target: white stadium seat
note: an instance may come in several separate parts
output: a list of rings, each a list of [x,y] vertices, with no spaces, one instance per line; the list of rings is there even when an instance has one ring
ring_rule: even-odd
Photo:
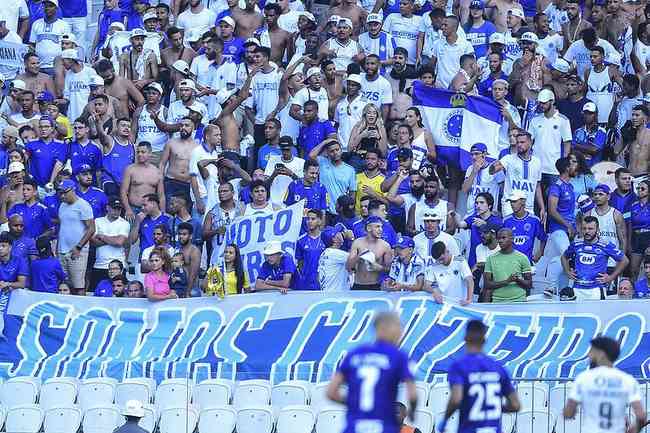
[[[269,405],[271,396],[271,386],[268,380],[245,380],[238,383],[233,398],[233,405],[239,408],[265,406]]]
[[[581,416],[579,411],[573,419],[566,419],[562,416],[557,416],[556,418],[554,432],[557,433],[581,433]]]
[[[10,378],[2,386],[2,404],[9,408],[16,406],[28,405],[36,403],[39,393],[41,382],[39,378],[24,376]]]
[[[199,410],[215,408],[229,405],[232,397],[232,381],[221,379],[208,379],[194,386],[193,391],[193,403]]]
[[[413,426],[418,428],[422,433],[432,433],[435,425],[435,418],[433,413],[427,410],[419,410],[419,409],[415,411],[414,418],[416,419],[412,423]]]
[[[115,404],[123,408],[128,400],[138,400],[145,404],[149,403],[152,401],[155,391],[155,380],[152,385],[150,378],[129,378],[116,385],[115,396]]]
[[[339,409],[344,409],[344,405],[332,401],[326,396],[326,392],[328,385],[329,387],[329,382],[322,382],[324,383],[319,383],[312,386],[311,393],[310,404],[315,413],[319,413],[323,409],[328,408],[335,407]],[[347,389],[344,385],[341,391],[343,394],[347,393]]]
[[[98,377],[99,378],[84,379],[79,387],[78,402],[85,415],[86,410],[93,407],[110,407],[114,401],[117,380],[112,378]]]
[[[273,429],[274,419],[272,411],[269,406],[249,407],[240,409],[237,414],[236,429],[237,433],[271,433]]]
[[[156,408],[161,415],[166,408],[184,408],[190,405],[192,393],[192,383],[185,379],[166,379],[161,382],[156,390],[155,401]]]
[[[5,406],[1,405],[0,406],[0,431],[4,425],[6,416],[7,414],[7,409]]]
[[[548,412],[540,411],[522,411],[517,414],[515,427],[517,433],[551,433],[555,422],[554,416]]]
[[[422,409],[426,407],[428,402],[430,390],[430,385],[424,382],[415,382],[418,401],[417,409]]]
[[[174,408],[168,408],[161,411],[160,414],[159,427],[160,433],[169,433],[190,432],[194,431],[198,422],[198,412],[192,407],[178,407]]]
[[[143,408],[145,412],[145,415],[138,423],[139,426],[144,429],[151,433],[154,431],[157,424],[158,414],[154,405],[150,404],[144,404]]]
[[[450,392],[450,387],[446,384],[436,384],[431,387],[430,390],[428,402],[428,406],[430,410],[437,414],[443,411],[446,407]]]
[[[549,392],[549,397],[548,402],[549,409],[557,418],[561,417],[565,404],[569,396],[570,391],[572,386],[570,382],[568,384],[564,384],[556,386],[551,388]]]
[[[529,410],[544,411],[548,404],[547,397],[548,392],[547,387],[541,384],[532,382],[520,382],[516,387],[521,404],[521,410],[525,411]]]
[[[77,406],[62,406],[51,408],[45,412],[44,425],[44,433],[73,433],[78,431],[82,421],[82,412]]]
[[[503,413],[502,416],[501,420],[502,430],[503,433],[511,433],[513,430],[515,423],[515,415],[511,413]]]
[[[286,381],[272,387],[271,394],[271,403],[276,417],[281,409],[287,406],[303,406],[308,404],[310,399],[310,386],[308,382],[300,381]]]
[[[346,413],[344,409],[333,407],[323,409],[318,413],[316,425],[316,433],[341,433],[345,427],[346,417]]]
[[[84,433],[111,433],[118,427],[124,424],[125,420],[122,416],[118,407],[114,405],[107,405],[105,406],[97,406],[86,409],[83,416],[82,427]]]
[[[199,415],[198,430],[199,433],[213,433],[215,430],[215,426],[219,426],[219,433],[232,433],[235,427],[237,418],[237,412],[232,406],[226,406],[222,407],[217,407],[201,410]]]
[[[293,405],[289,406],[286,406],[279,411],[276,429],[276,433],[312,433],[316,421],[316,417],[310,406],[300,405]]]
[[[48,410],[55,407],[67,407],[72,406],[76,401],[78,392],[79,380],[74,378],[59,377],[61,378],[51,378],[45,381],[40,390],[39,405],[47,415]]]
[[[43,423],[44,414],[38,405],[32,404],[27,405],[22,405],[11,407],[7,413],[5,424],[5,431],[19,433],[38,433]]]
[[[448,419],[447,426],[445,432],[449,433],[450,432],[457,432],[458,430],[458,411],[457,411]],[[445,410],[438,412],[435,418],[436,419],[442,419],[445,414]],[[436,430],[436,433],[444,433],[442,432],[437,432]]]

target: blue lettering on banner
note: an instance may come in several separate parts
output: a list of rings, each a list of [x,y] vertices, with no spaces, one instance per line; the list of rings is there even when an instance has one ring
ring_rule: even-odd
[[[606,310],[599,304],[548,303],[507,305],[479,304],[469,308],[447,303],[438,305],[428,296],[411,294],[364,292],[277,294],[271,293],[230,296],[223,300],[212,298],[176,300],[152,303],[144,299],[78,298],[16,290],[12,292],[4,317],[3,338],[0,342],[0,377],[37,376],[44,380],[55,375],[83,378],[107,376],[119,379],[147,376],[160,380],[174,377],[195,379],[220,378],[236,380],[269,378],[273,383],[292,380],[328,381],[344,355],[352,348],[374,338],[372,320],[378,312],[393,309],[399,314],[405,330],[401,346],[414,362],[416,379],[433,382],[464,349],[464,328],[468,320],[477,318],[489,325],[485,351],[502,362],[515,378],[571,378],[588,367],[587,355],[592,337],[603,333],[621,341],[621,354],[616,366],[640,378],[650,376],[649,312],[645,305],[632,301],[610,301]]]

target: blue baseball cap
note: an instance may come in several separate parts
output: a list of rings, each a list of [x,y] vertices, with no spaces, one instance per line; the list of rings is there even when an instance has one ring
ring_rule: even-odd
[[[336,226],[334,227],[327,227],[322,231],[321,235],[321,239],[325,245],[327,247],[331,247],[333,243],[333,240],[336,235],[337,234],[342,232],[343,231],[341,227]]]
[[[383,221],[380,217],[376,216],[369,216],[366,220],[365,225],[374,224],[372,223],[382,224],[383,226]]]
[[[59,185],[57,189],[57,190],[61,192],[65,192],[69,190],[74,189],[76,185],[75,182],[69,179],[64,179]]]
[[[476,143],[472,145],[470,149],[470,152],[480,152],[484,153],[487,152],[487,148],[486,144],[482,143]]]
[[[605,184],[599,184],[594,188],[594,192],[596,191],[600,191],[605,193],[606,194],[610,194],[611,192],[611,190],[609,186]]]
[[[55,98],[54,99],[54,95],[51,92],[47,91],[43,91],[38,94],[37,101],[40,102],[53,102]]]
[[[591,198],[587,195],[585,194],[581,194],[577,199],[577,204],[580,210],[583,214],[587,213],[595,207],[595,205]]]
[[[473,0],[470,4],[470,9],[484,9],[484,4],[482,0]]]
[[[399,248],[414,248],[415,244],[412,238],[407,236],[400,236],[397,241],[396,247]]]
[[[88,164],[82,164],[79,168],[78,173],[88,172],[92,171],[92,167]]]

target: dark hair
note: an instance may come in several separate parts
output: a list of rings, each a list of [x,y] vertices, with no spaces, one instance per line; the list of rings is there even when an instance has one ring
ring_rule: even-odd
[[[32,57],[39,57],[35,52],[31,51],[29,51],[23,56],[23,60],[25,63]]]
[[[398,128],[405,128],[408,130],[411,141],[414,137],[414,133],[413,130],[411,126],[405,123],[400,123]]]
[[[617,179],[623,174],[631,174],[631,172],[628,168],[624,167],[619,167],[615,172],[615,179]]]
[[[111,279],[112,282],[121,281],[125,286],[126,287],[129,283],[128,279],[123,275],[121,274],[113,277]]]
[[[160,200],[157,194],[151,193],[143,195],[143,199],[148,201],[155,202],[159,207],[160,205]]]
[[[650,116],[650,110],[644,105],[640,104],[633,107],[633,110],[642,111],[646,116]]]
[[[590,28],[586,28],[581,31],[581,38],[585,43],[586,47],[588,44],[589,46],[594,44],[595,43],[597,39],[597,35],[595,29],[592,27],[588,27]]]
[[[263,9],[265,11],[271,11],[271,10],[275,11],[278,17],[282,14],[282,10],[280,6],[276,3],[266,3],[266,4]]]
[[[368,153],[372,153],[374,154],[379,158],[383,157],[382,156],[382,154],[379,148],[375,147],[370,147],[366,149],[366,156]]]
[[[430,12],[430,17],[433,18],[444,18],[446,15],[445,10],[444,10],[441,8],[433,8]]]
[[[152,149],[152,146],[150,142],[146,141],[141,141],[135,146],[138,147],[145,147],[150,150]]]
[[[589,215],[582,218],[584,219],[582,220],[583,224],[590,223],[595,223],[597,227],[599,226],[599,222],[597,218],[595,216]]]
[[[419,109],[420,108],[414,107],[416,106],[412,106],[408,108],[407,111],[413,111],[419,119],[417,123],[418,127],[422,128],[423,127],[424,127],[422,120],[422,115]]]
[[[303,167],[303,171],[306,172],[307,172],[308,168],[312,167],[316,167],[320,168],[319,163],[316,161],[310,159],[306,159]]]
[[[600,350],[604,352],[611,363],[615,362],[618,358],[620,354],[620,347],[619,343],[615,340],[609,337],[603,336],[599,336],[591,340],[591,345],[595,348]]]
[[[254,53],[259,53],[265,56],[267,59],[270,58],[271,53],[270,48],[262,46],[259,46],[255,48]]]
[[[579,151],[574,149],[570,151],[568,157],[573,156],[577,159],[578,168],[577,173],[583,175],[593,175],[592,171],[588,166],[585,159],[584,155]]]
[[[244,274],[243,263],[242,263],[240,251],[237,245],[233,243],[225,245],[226,247],[230,247],[235,250],[234,267],[236,279],[237,293],[241,294],[243,291],[244,279],[245,281]]]
[[[600,46],[596,45],[590,50],[593,51],[597,51],[600,55],[604,57],[605,55],[605,50]]]
[[[432,74],[435,78],[436,74],[435,70],[431,67],[432,66],[427,65],[424,66],[420,68],[418,76],[421,77],[425,74],[428,73]]]
[[[163,233],[167,235],[170,234],[170,230],[168,225],[164,224],[159,224],[154,227],[154,230],[159,230],[163,232]]]
[[[177,27],[173,26],[172,26],[167,29],[166,34],[169,37],[167,38],[171,38],[172,35],[179,33],[181,33],[183,30]]]
[[[471,320],[467,323],[466,330],[466,334],[465,339],[474,342],[480,342],[484,341],[487,330],[487,327],[482,321],[474,319],[475,320]]]
[[[33,99],[34,98],[35,98],[34,92],[30,90],[26,90],[22,91],[22,92],[20,96],[22,96],[20,97],[27,95],[31,95]]]
[[[99,73],[101,73],[110,70],[114,70],[114,68],[112,62],[107,59],[101,59],[95,66],[95,70]]]
[[[193,225],[187,222],[182,222],[182,223],[178,225],[177,232],[179,232],[182,230],[186,230],[188,231],[190,235],[192,235],[194,231]]]
[[[623,77],[623,81],[638,91],[640,83],[639,78],[634,74],[625,74]],[[647,23],[641,23],[643,24],[641,25],[645,24]]]
[[[431,247],[431,251],[430,251],[432,258],[436,259],[436,260],[441,257],[444,253],[446,249],[446,245],[441,241],[439,241],[434,243]]]
[[[274,124],[274,125],[277,129],[281,129],[281,121],[276,118],[266,119],[265,123],[269,123],[269,122]]]
[[[407,58],[408,58],[408,52],[405,48],[401,47],[396,47],[394,50],[394,55],[401,55]]]
[[[475,60],[475,56],[472,54],[464,54],[460,56],[459,63],[461,66],[470,60]]]
[[[386,204],[382,201],[377,199],[371,199],[368,206],[368,210],[369,212],[372,210],[379,209],[380,206]]]
[[[368,54],[366,57],[366,60],[372,58],[378,61],[380,61],[380,60],[379,56],[373,53],[372,54]]]
[[[94,101],[98,99],[101,99],[104,103],[108,104],[109,103],[109,99],[107,95],[103,94],[97,94],[99,95],[95,95],[92,100]]]
[[[255,179],[257,180],[253,180],[250,184],[250,189],[251,193],[252,193],[254,189],[260,186],[264,187],[266,192],[266,197],[268,200],[269,196],[269,189],[267,184],[264,180],[260,179]]]
[[[34,178],[30,176],[29,177],[25,177],[23,181],[23,185],[29,185],[36,189],[38,188],[38,184]]]
[[[52,255],[51,246],[50,240],[42,237],[37,239],[36,243],[36,247],[39,253],[39,257],[42,258],[46,258],[51,256]]]
[[[481,197],[485,199],[488,205],[490,210],[492,210],[494,205],[494,198],[491,193],[487,192],[481,192],[476,195],[476,198]]]
[[[561,157],[563,158],[559,158],[555,163],[555,166],[559,173],[561,174],[566,171],[567,171],[570,165],[570,162],[568,157]]]
[[[310,99],[303,104],[304,108],[306,108],[309,106],[313,106],[317,111],[319,107],[318,102],[317,101]]]
[[[323,215],[323,212],[319,209],[309,209],[308,214],[311,213],[315,214],[319,219],[321,219]]]
[[[109,261],[109,268],[111,264],[118,264],[120,268],[120,272],[123,272],[124,270],[124,265],[121,260],[116,259]]]
[[[170,12],[170,9],[168,5],[163,3],[160,3],[156,5],[155,8],[160,8],[164,9],[168,12]]]

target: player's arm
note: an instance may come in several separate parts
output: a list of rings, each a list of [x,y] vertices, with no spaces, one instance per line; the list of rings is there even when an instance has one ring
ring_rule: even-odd
[[[578,402],[570,398],[569,398],[564,408],[563,413],[565,419],[573,419],[575,416],[577,411],[578,403]]]
[[[342,373],[338,372],[333,376],[330,382],[327,389],[326,394],[329,399],[333,401],[341,404],[345,404],[345,399],[341,391],[341,387],[345,382],[345,378]]]
[[[506,396],[506,401],[502,408],[502,412],[507,413],[511,413],[520,411],[521,406],[519,398],[517,393],[514,389],[510,394]]]
[[[443,419],[441,421],[438,425],[437,431],[444,432],[448,421],[451,417],[459,408],[461,404],[463,396],[463,386],[459,384],[456,384],[451,387],[451,391]]]
[[[408,415],[410,420],[413,421],[415,420],[415,413],[417,405],[417,390],[415,384],[413,380],[409,380],[405,381],[406,387],[407,398],[409,403],[409,410]]]
[[[640,401],[636,400],[630,404],[632,410],[635,416],[636,422],[636,430],[632,430],[632,433],[640,432],[648,424],[647,415]]]

